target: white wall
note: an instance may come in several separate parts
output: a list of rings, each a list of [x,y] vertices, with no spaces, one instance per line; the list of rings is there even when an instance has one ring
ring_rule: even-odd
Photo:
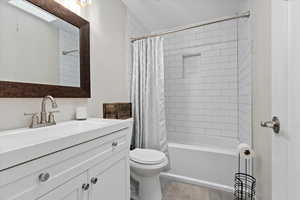
[[[272,103],[271,94],[271,41],[271,0],[267,0],[263,1],[259,0],[252,0],[248,2],[252,11],[251,18],[252,23],[251,27],[253,40],[253,67],[254,65],[253,79],[253,142],[256,155],[254,166],[255,170],[255,175],[257,178],[257,192],[258,200],[271,200],[272,182],[271,183],[272,177],[271,173],[272,171],[272,164],[271,160],[272,156],[272,135],[268,132],[270,131],[260,127],[260,121],[265,121],[270,119],[272,115],[271,110]]]
[[[91,64],[92,70],[91,74],[92,88],[92,98],[88,100],[88,110],[91,116],[102,116],[102,102],[116,102],[129,101],[128,94],[128,86],[129,88],[128,80],[126,50],[126,44],[127,40],[126,36],[127,26],[127,20],[126,15],[127,13],[125,5],[119,0],[102,0],[98,1],[93,1],[93,6],[87,8],[87,16],[91,23]]]
[[[92,99],[58,99],[59,110],[62,111],[57,114],[57,120],[61,121],[73,119],[76,106],[83,105],[88,107],[89,116],[96,117],[102,116],[102,102],[121,101],[128,101],[128,84],[127,82],[125,36],[126,32],[126,8],[120,0],[97,0],[83,12],[86,17],[91,23],[91,67]],[[40,110],[41,99],[2,99],[0,101],[0,130],[2,130],[28,126],[30,119],[23,116],[23,112],[39,112]]]

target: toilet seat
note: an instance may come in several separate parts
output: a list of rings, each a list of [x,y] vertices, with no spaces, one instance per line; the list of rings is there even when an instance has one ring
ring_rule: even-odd
[[[156,150],[148,149],[140,149],[139,148],[132,150],[130,153],[130,160],[140,164],[149,165],[157,165],[165,162],[167,158],[166,157],[164,153]]]
[[[162,194],[161,190],[160,177],[159,179],[160,174],[168,165],[168,159],[164,153],[156,150],[144,149],[135,149],[130,152],[129,159],[131,173],[131,177],[139,183],[139,193],[140,199],[145,200],[158,200],[162,199]]]

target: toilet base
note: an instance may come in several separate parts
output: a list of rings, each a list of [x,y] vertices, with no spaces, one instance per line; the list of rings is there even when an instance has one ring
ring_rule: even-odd
[[[139,194],[140,200],[162,200],[162,194],[160,181],[159,176],[159,174],[154,176],[148,177],[144,177],[133,174],[132,174],[134,179],[136,179],[139,183]]]

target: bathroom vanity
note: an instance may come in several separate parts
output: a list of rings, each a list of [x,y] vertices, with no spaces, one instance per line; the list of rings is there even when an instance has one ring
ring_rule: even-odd
[[[97,200],[101,199],[106,200],[129,200],[130,194],[129,150],[132,127],[132,120],[111,120],[89,119],[85,121],[72,121],[60,123],[54,126],[34,129],[22,129],[3,132],[0,135],[0,200]]]

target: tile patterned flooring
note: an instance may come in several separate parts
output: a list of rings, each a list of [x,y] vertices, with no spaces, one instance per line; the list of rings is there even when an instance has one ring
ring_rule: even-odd
[[[163,200],[233,200],[233,195],[229,193],[219,191],[205,188],[188,184],[181,183],[175,182],[171,182],[164,185],[163,194]]]

